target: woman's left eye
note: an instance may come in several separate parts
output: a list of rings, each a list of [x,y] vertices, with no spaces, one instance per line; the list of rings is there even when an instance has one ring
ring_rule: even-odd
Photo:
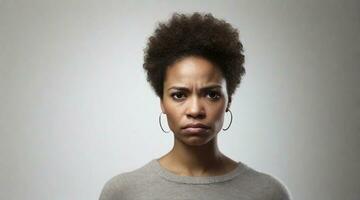
[[[211,91],[206,94],[212,99],[216,99],[220,98],[221,95],[217,92]]]

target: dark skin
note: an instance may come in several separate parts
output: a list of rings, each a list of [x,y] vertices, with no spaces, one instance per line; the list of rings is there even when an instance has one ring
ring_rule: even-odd
[[[217,135],[222,129],[225,113],[230,106],[231,100],[228,96],[226,89],[226,81],[219,69],[206,59],[195,56],[188,56],[173,64],[167,69],[164,84],[164,88],[163,97],[160,102],[162,111],[166,114],[169,126],[174,134],[174,146],[170,152],[158,159],[161,166],[174,173],[181,176],[214,176],[226,174],[234,169],[238,166],[237,162],[229,158],[219,151],[217,140]],[[185,134],[183,127],[190,123],[201,123],[210,127],[206,132],[199,134]]]

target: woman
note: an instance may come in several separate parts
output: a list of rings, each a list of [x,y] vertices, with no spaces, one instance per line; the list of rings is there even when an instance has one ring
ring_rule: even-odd
[[[222,128],[225,132],[231,125],[231,122],[223,127],[224,115],[228,114],[232,122],[232,115],[230,109],[233,94],[241,81],[241,77],[245,74],[243,49],[237,30],[223,20],[216,19],[210,14],[193,13],[192,15],[179,14],[175,13],[167,23],[160,23],[155,32],[149,39],[145,53],[143,66],[147,74],[147,79],[153,88],[160,101],[161,112],[159,118],[160,127],[166,133],[171,132],[165,129],[161,123],[161,114],[165,114],[170,128],[174,136],[174,146],[166,155],[152,160],[142,167],[133,171],[120,174],[114,177],[106,183],[101,193],[100,200],[155,199],[208,199],[225,200],[229,199],[263,200],[267,199],[285,200],[289,199],[288,191],[278,180],[271,176],[254,170],[242,163],[235,161],[221,153],[217,144],[217,136]]]

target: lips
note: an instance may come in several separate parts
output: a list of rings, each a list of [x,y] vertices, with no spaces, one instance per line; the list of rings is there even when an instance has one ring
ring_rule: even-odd
[[[183,127],[183,129],[192,128],[196,128],[209,129],[210,127],[200,123],[190,123],[192,124],[187,124],[187,125]]]
[[[195,123],[197,124],[189,124],[183,127],[184,133],[189,134],[198,134],[207,132],[210,128],[210,127],[200,123]]]

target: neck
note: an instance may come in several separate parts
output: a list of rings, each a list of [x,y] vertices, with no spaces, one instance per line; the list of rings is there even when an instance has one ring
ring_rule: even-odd
[[[182,175],[191,176],[201,176],[213,173],[217,171],[221,170],[224,164],[224,160],[225,156],[219,151],[217,144],[217,137],[215,137],[205,145],[194,146],[190,146],[181,142],[174,137],[174,145],[172,150],[162,158],[164,164],[168,166],[171,170],[178,174]]]

